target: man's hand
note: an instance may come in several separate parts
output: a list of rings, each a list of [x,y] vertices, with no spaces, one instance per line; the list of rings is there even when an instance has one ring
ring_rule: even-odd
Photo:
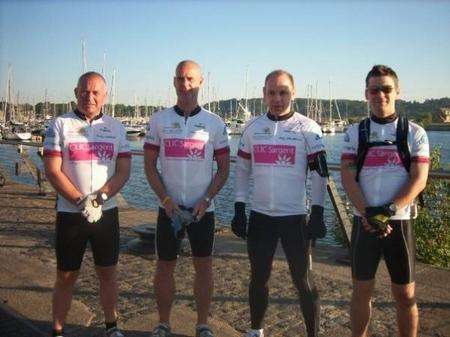
[[[98,203],[97,198],[97,194],[90,194],[85,197],[79,204],[79,206],[81,210],[81,214],[86,218],[89,223],[94,223],[98,221],[102,216],[102,205]]]
[[[204,215],[207,209],[209,208],[210,204],[206,199],[202,198],[201,200],[197,202],[197,203],[194,207],[192,214],[194,218],[195,221],[200,221],[201,219]]]
[[[369,223],[366,218],[362,217],[362,223],[364,230],[373,234],[379,237],[380,238],[382,238],[387,237],[392,231],[393,229],[389,223],[384,231],[379,229],[378,230],[373,228]]]
[[[325,237],[327,230],[327,229],[323,220],[323,215],[324,209],[322,206],[318,205],[312,205],[311,209],[311,213],[309,219],[307,230],[308,239],[312,239],[314,240],[316,239]]]
[[[233,232],[236,236],[241,238],[245,240],[247,237],[247,217],[245,211],[245,203],[243,202],[237,202],[234,204],[235,214],[231,223],[231,227]]]
[[[162,205],[164,208],[166,215],[170,218],[172,218],[174,214],[175,211],[181,212],[178,206],[170,197],[166,197],[165,201],[163,201]]]
[[[385,231],[389,223],[390,217],[396,213],[394,211],[390,210],[389,205],[390,204],[386,204],[381,206],[375,207],[365,207],[365,216],[368,223],[374,228],[372,229],[378,230]]]

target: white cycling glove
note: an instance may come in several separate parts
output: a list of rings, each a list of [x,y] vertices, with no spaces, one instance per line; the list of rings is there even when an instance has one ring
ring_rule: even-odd
[[[102,205],[98,203],[97,198],[97,194],[92,194],[88,195],[82,200],[80,204],[81,214],[86,218],[89,223],[94,223],[98,221],[102,216]]]

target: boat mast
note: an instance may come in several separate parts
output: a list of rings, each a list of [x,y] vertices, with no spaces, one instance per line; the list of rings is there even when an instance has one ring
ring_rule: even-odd
[[[115,117],[115,105],[116,87],[116,69],[113,69],[112,81],[111,90],[111,116],[114,117]]]
[[[86,52],[85,43],[84,39],[81,40],[82,44],[82,72],[83,74],[87,72],[87,59]]]

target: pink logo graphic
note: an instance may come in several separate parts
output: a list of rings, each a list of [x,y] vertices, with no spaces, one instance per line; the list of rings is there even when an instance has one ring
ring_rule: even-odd
[[[295,146],[289,145],[274,145],[258,144],[253,146],[253,151],[255,163],[268,164],[284,166],[295,165],[295,154],[296,150]]]
[[[370,148],[366,156],[364,164],[365,167],[375,167],[386,166],[390,167],[399,166],[403,165],[400,157],[396,149],[390,149]]]
[[[91,143],[83,142],[72,142],[74,143],[69,143],[69,147],[68,151],[70,160],[76,161],[100,160],[104,161],[113,159],[114,151],[114,144],[105,142],[89,142]]]
[[[200,160],[205,158],[205,141],[197,139],[182,139],[174,138],[172,139],[164,139],[164,145],[165,153],[166,157],[179,158],[187,158],[193,160]]]

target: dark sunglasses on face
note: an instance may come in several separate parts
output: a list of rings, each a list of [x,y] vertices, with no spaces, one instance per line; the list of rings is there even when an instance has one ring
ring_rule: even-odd
[[[372,86],[368,88],[368,90],[370,94],[375,95],[379,93],[379,92],[383,92],[385,94],[389,94],[395,89],[391,86],[386,85],[384,86]]]

